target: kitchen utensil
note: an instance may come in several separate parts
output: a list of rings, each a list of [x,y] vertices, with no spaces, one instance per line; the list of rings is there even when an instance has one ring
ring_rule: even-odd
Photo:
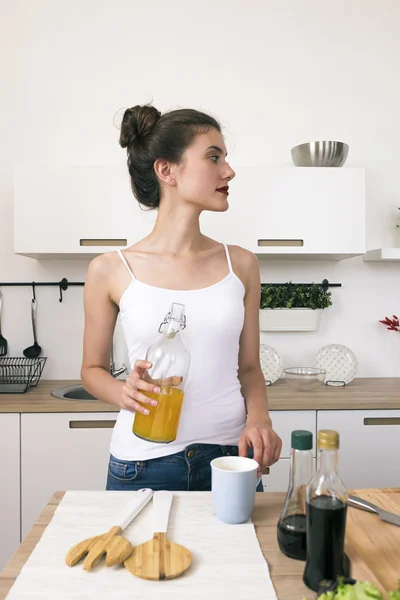
[[[286,381],[290,386],[299,391],[310,391],[316,388],[324,382],[326,374],[326,370],[312,367],[293,367],[291,368],[285,368],[284,370]]]
[[[276,350],[272,347],[266,344],[260,344],[260,363],[266,385],[271,385],[279,378],[282,373],[283,367],[283,362],[281,357]]]
[[[0,290],[0,356],[5,356],[7,353],[7,340],[2,336],[1,329],[1,322],[2,302],[2,294]]]
[[[72,567],[87,554],[83,564],[83,569],[90,570],[103,554],[106,554],[106,564],[108,567],[122,564],[126,558],[130,556],[133,547],[127,539],[119,535],[134,518],[135,518],[151,499],[153,495],[153,491],[149,489],[142,489],[134,493],[134,497],[131,501],[123,510],[116,521],[117,523],[107,533],[84,540],[71,548],[68,552],[65,558],[66,564]]]
[[[348,157],[349,147],[346,143],[335,141],[315,141],[298,145],[291,149],[291,153],[292,159],[295,165],[301,167],[340,167],[344,165]]]
[[[372,503],[361,498],[349,494],[348,501],[349,506],[360,509],[365,511],[374,513],[378,515],[380,519],[391,524],[395,525],[400,526],[400,515],[395,514],[383,509]]]
[[[41,347],[37,344],[36,328],[36,324],[37,304],[36,299],[32,299],[31,304],[31,313],[32,325],[34,341],[33,345],[26,348],[23,352],[24,356],[28,358],[35,358],[41,355]]]
[[[153,539],[141,545],[134,547],[132,553],[124,563],[125,567],[132,573],[140,578],[151,580],[171,579],[179,576],[190,567],[192,560],[191,552],[186,548],[167,539],[166,535],[168,524],[170,510],[173,496],[171,492],[167,491],[158,491],[154,493],[153,507],[155,519]]]
[[[358,366],[357,358],[350,348],[340,344],[328,344],[320,349],[317,353],[313,367],[326,370],[325,384],[332,386],[342,386],[351,382],[354,378],[356,374]]]

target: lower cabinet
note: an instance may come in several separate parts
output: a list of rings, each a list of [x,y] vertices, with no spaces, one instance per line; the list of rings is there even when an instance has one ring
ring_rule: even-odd
[[[20,414],[8,414],[4,413],[0,415],[0,470],[1,474],[0,499],[0,572],[20,545]]]
[[[115,413],[34,413],[36,414],[21,414],[21,474],[22,496],[22,517],[21,522],[22,538],[24,538],[53,493],[58,490],[105,490],[106,484],[109,446],[116,417]]]
[[[268,468],[268,473],[263,475],[262,480],[264,492],[286,492],[288,488],[289,483],[290,463],[290,459],[281,459],[276,463]],[[314,465],[314,472],[315,470],[316,458],[313,459]]]
[[[313,432],[313,455],[315,458],[316,452],[315,448],[316,436],[316,411],[270,411],[270,415],[272,420],[274,429],[282,440],[282,448],[280,460],[269,468],[267,473],[262,477],[264,491],[269,492],[286,492],[288,487],[289,481],[291,442],[291,432],[298,429],[307,430]]]
[[[316,456],[316,411],[305,411],[299,410],[301,411],[270,411],[270,415],[273,425],[274,430],[282,440],[282,444],[281,459],[290,458],[291,446],[291,434],[293,430],[307,430],[313,432],[313,456]]]
[[[359,488],[400,487],[400,410],[354,410],[332,411],[317,411],[317,423],[318,429],[332,429],[338,431],[340,436],[339,462],[338,467],[342,480],[348,489]]]

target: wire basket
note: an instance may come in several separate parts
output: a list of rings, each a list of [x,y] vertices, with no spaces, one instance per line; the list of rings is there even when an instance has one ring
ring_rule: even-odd
[[[0,393],[25,393],[29,387],[36,386],[40,379],[47,357],[31,358],[13,357],[0,358]]]

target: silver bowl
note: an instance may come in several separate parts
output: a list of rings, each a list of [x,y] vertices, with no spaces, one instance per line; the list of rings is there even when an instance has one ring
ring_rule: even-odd
[[[295,165],[301,167],[340,167],[344,165],[348,157],[349,147],[346,143],[335,141],[317,141],[315,142],[303,143],[291,149],[291,153],[292,159]]]
[[[293,367],[291,368],[285,368],[284,371],[287,383],[297,390],[300,391],[310,391],[316,388],[323,383],[324,383],[326,375],[326,370],[312,367]]]

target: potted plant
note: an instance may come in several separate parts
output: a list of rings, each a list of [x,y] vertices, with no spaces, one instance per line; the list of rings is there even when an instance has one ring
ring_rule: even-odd
[[[332,306],[331,293],[326,286],[314,283],[309,285],[288,283],[277,285],[262,284],[259,317],[261,331],[310,331],[318,329],[322,309]]]

